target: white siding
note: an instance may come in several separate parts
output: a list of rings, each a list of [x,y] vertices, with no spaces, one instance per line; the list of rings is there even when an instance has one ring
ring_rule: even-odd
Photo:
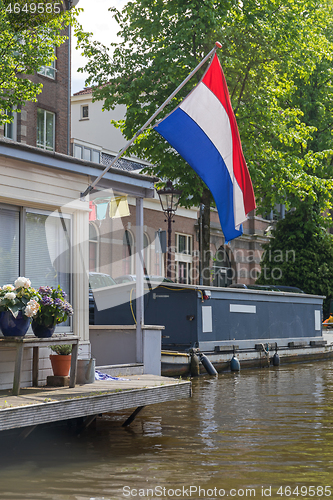
[[[13,385],[13,378],[15,362],[16,352],[14,349],[6,348],[1,350],[0,351],[0,390],[11,389]],[[21,387],[32,387],[32,348],[25,348],[23,355],[21,383]],[[51,363],[49,357],[52,351],[48,348],[40,348],[39,371],[39,385],[46,385],[46,378],[48,375],[52,375]]]
[[[1,180],[0,191],[0,202],[25,205],[31,207],[39,207],[43,205],[45,209],[50,206],[55,208],[60,207],[74,200],[78,200],[82,205],[81,209],[85,210],[84,204],[80,200],[80,193],[84,191],[88,184],[88,180],[87,176],[79,175],[28,163],[18,160],[4,157],[0,157],[0,176]],[[78,210],[80,206],[78,202],[77,206]]]

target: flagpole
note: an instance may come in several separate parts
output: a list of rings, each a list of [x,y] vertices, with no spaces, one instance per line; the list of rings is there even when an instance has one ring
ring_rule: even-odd
[[[215,53],[217,48],[221,48],[222,46],[220,42],[215,42],[215,47],[209,52],[189,75],[185,79],[154,113],[146,122],[140,130],[136,132],[136,133],[131,140],[127,142],[127,143],[112,161],[94,181],[88,187],[82,194],[81,192],[81,198],[83,198],[89,194],[94,187],[100,180],[108,171],[112,166],[124,153],[132,144],[138,136],[142,134],[142,133],[155,118],[173,98],[182,88],[194,75],[209,58]]]

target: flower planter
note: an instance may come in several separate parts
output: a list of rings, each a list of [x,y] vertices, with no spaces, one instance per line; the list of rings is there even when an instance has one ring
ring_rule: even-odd
[[[48,338],[52,336],[55,330],[55,325],[50,327],[40,324],[33,320],[32,323],[32,329],[35,336],[39,338]]]
[[[0,314],[0,328],[2,332],[5,337],[23,337],[28,330],[30,323],[30,319],[23,315],[21,311],[18,314],[16,318],[12,315],[11,311],[5,311]]]
[[[71,355],[60,355],[56,354],[54,355],[50,355],[50,358],[54,376],[68,376],[69,374],[71,363]]]

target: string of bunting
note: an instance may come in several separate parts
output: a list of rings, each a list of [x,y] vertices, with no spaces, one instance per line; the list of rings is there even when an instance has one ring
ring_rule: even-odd
[[[113,198],[97,198],[89,202],[90,213],[89,214],[89,221],[102,220],[106,219],[107,215],[112,219],[117,218],[125,217],[130,215],[129,204],[128,206],[127,196],[121,196]]]

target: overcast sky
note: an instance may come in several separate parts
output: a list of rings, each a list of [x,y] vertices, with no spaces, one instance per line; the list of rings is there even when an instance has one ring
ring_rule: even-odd
[[[84,31],[88,31],[93,33],[95,39],[106,45],[117,39],[116,34],[119,28],[108,9],[110,7],[114,6],[120,10],[127,0],[79,0],[76,6],[85,10],[79,15],[79,21],[83,27]],[[72,94],[83,89],[85,81],[86,75],[77,72],[77,69],[85,64],[86,60],[81,56],[78,50],[75,50],[76,40],[73,38],[72,49]]]

